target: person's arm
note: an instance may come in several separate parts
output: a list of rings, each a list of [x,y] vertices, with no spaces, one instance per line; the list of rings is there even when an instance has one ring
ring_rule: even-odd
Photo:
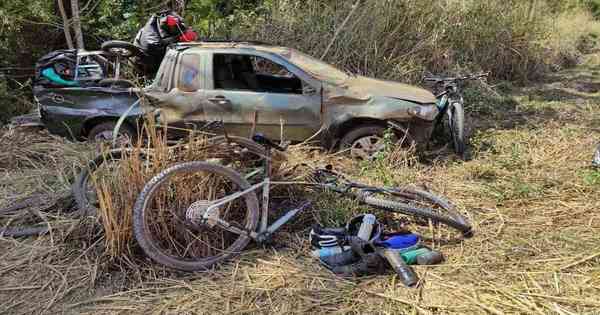
[[[52,67],[48,67],[50,68],[47,68],[42,71],[42,75],[54,83],[67,86],[79,86],[79,83],[76,81],[65,80],[62,78],[56,73]]]

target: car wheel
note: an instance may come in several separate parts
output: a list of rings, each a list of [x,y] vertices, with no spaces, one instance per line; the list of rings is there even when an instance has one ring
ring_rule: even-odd
[[[375,125],[368,125],[353,129],[342,138],[340,145],[340,150],[348,150],[351,157],[356,159],[365,160],[373,160],[379,152],[385,148],[384,134],[386,129],[383,127]]]
[[[98,124],[93,127],[88,134],[87,139],[91,142],[113,142],[113,131],[116,125],[116,122],[110,121]],[[135,133],[131,127],[126,124],[122,124],[119,129],[116,144],[119,146],[126,145],[132,143]]]
[[[112,41],[107,41],[102,44],[101,47],[102,50],[111,54],[119,56],[125,58],[130,58],[135,56],[139,56],[141,52],[140,52],[139,48],[132,44],[128,42],[115,40],[110,40]]]

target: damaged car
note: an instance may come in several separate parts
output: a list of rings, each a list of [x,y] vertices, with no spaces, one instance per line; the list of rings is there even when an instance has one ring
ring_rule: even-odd
[[[190,128],[200,127],[210,121],[222,121],[228,134],[248,137],[257,131],[272,139],[289,140],[299,142],[317,138],[324,147],[348,150],[353,157],[361,159],[370,159],[385,146],[384,133],[390,128],[396,138],[407,143],[427,144],[439,113],[435,96],[427,90],[400,83],[374,79],[347,73],[322,61],[294,49],[253,42],[199,42],[174,45],[167,52],[154,81],[145,91],[161,122],[169,125]]]
[[[94,141],[112,140],[112,133],[119,118],[126,112],[127,116],[119,131],[119,137],[132,138],[136,133],[138,119],[142,114],[143,108],[137,105],[139,98],[139,92],[130,81],[122,79],[120,75],[121,61],[119,56],[100,51],[59,50],[51,52],[38,60],[36,67],[36,74],[33,86],[33,93],[37,109],[35,113],[13,118],[11,123],[16,126],[44,126],[50,133],[76,140],[88,139]]]

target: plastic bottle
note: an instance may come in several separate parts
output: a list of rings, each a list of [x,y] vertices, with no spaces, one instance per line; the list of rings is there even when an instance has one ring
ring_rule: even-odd
[[[399,250],[385,248],[381,250],[382,254],[387,260],[389,264],[394,270],[397,274],[400,281],[407,287],[414,287],[418,282],[418,276],[410,266],[406,264],[406,263],[402,257]]]
[[[420,254],[416,257],[416,261],[418,265],[432,265],[441,263],[444,259],[444,258],[441,252],[433,250],[428,250],[424,253]]]
[[[419,256],[424,255],[426,255],[430,250],[426,248],[415,248],[417,249],[413,249],[406,251],[401,251],[401,256],[408,265],[412,265],[417,264],[417,260]]]
[[[321,258],[339,254],[346,250],[350,250],[350,247],[346,246],[343,248],[339,246],[332,246],[330,247],[324,247],[320,249],[314,250],[311,253],[312,256],[316,258]]]
[[[375,216],[371,214],[365,214],[363,217],[362,223],[360,226],[357,236],[358,237],[366,241],[369,241],[371,236],[372,231],[376,220]]]

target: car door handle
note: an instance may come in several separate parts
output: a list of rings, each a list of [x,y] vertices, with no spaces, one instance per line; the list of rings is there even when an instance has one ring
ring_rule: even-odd
[[[219,105],[230,105],[231,103],[232,102],[223,96],[216,96],[212,98],[209,98],[209,102],[210,101]]]

